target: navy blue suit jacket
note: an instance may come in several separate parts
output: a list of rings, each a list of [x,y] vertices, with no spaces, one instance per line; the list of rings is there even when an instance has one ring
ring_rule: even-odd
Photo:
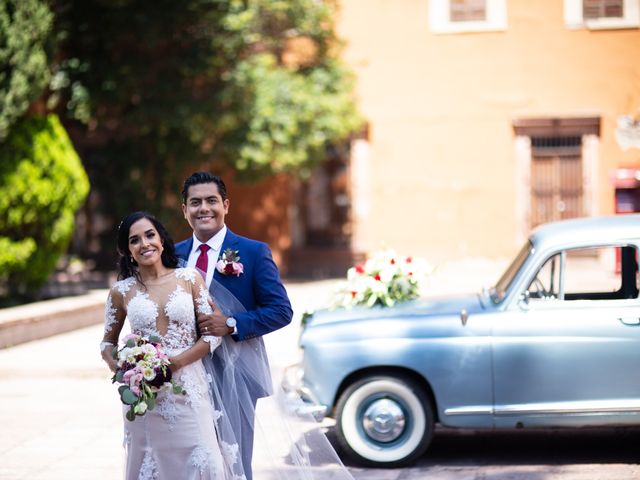
[[[290,323],[293,314],[290,302],[285,289],[280,279],[277,267],[272,258],[271,251],[265,243],[250,239],[235,234],[228,229],[222,245],[220,254],[228,248],[238,251],[244,271],[240,276],[222,274],[216,270],[213,277],[234,295],[243,305],[247,311],[233,316],[237,321],[237,339],[242,340],[264,335],[280,328]],[[193,236],[175,245],[177,257],[186,264],[193,245]]]

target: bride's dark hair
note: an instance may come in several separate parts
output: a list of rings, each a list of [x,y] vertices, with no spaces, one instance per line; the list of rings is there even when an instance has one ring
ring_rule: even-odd
[[[150,221],[160,236],[163,246],[163,251],[161,255],[161,260],[164,266],[170,268],[176,268],[178,265],[178,260],[176,256],[174,243],[165,227],[152,215],[143,211],[137,211],[126,216],[121,222],[118,228],[117,245],[117,250],[119,257],[118,265],[119,269],[118,276],[118,280],[122,280],[133,276],[140,281],[137,264],[132,258],[129,248],[129,234],[131,226],[136,222],[144,218]]]

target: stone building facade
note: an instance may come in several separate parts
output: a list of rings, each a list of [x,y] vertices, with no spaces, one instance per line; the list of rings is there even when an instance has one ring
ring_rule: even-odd
[[[338,20],[339,34],[345,40],[344,58],[357,75],[357,103],[368,123],[367,130],[341,149],[330,152],[328,162],[306,183],[281,176],[257,187],[231,187],[237,205],[243,204],[246,213],[228,217],[237,230],[268,240],[286,271],[294,275],[321,276],[335,275],[367,252],[385,246],[437,262],[466,257],[509,258],[538,223],[575,216],[592,216],[624,211],[618,198],[639,198],[640,148],[623,149],[616,139],[616,128],[621,117],[640,113],[640,0],[353,0],[341,0]],[[626,209],[640,209],[640,201],[630,200]]]

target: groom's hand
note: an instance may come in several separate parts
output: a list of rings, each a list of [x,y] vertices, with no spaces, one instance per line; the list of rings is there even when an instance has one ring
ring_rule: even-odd
[[[213,310],[213,314],[207,315],[203,314],[199,314],[197,318],[198,324],[202,335],[212,335],[220,337],[233,332],[226,324],[227,316],[223,314],[214,302],[209,298],[209,304]]]

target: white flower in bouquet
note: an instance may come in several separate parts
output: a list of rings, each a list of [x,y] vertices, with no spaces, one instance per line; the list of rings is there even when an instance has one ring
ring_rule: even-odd
[[[137,415],[143,415],[147,410],[148,406],[146,402],[142,401],[135,405],[134,409],[134,413]]]
[[[144,379],[148,381],[150,381],[154,379],[156,375],[155,372],[154,368],[150,366],[145,366],[142,371]]]
[[[131,349],[125,346],[118,352],[118,360],[121,361],[125,361],[129,358],[131,351]]]
[[[136,346],[132,348],[131,347],[131,352],[130,354],[137,357],[144,354],[143,351],[143,350],[140,346]]]

